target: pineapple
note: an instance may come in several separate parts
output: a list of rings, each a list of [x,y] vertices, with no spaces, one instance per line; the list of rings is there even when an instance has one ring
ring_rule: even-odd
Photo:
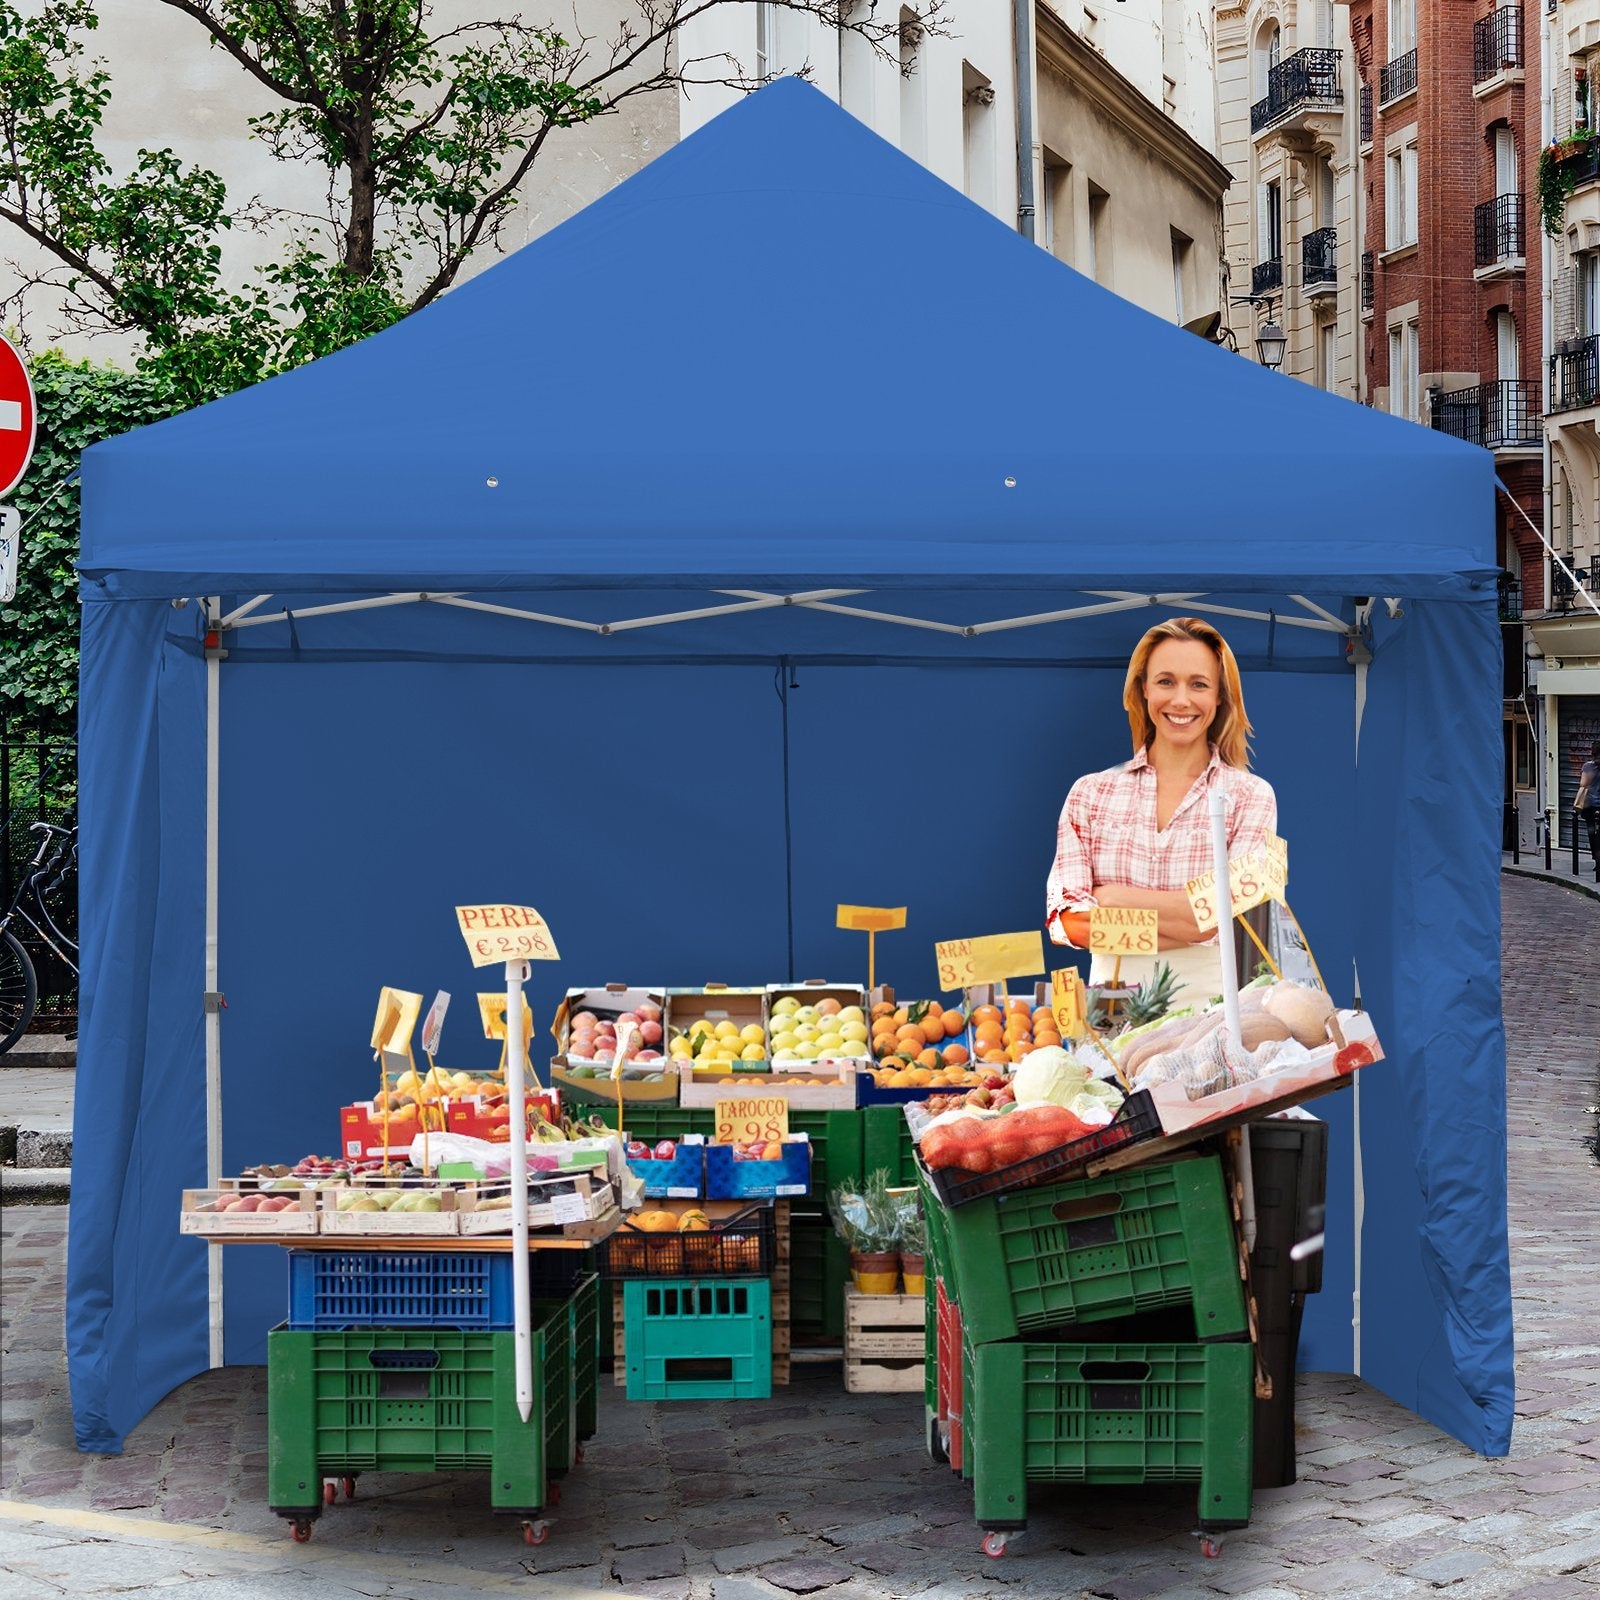
[[[1162,962],[1157,964],[1150,978],[1140,984],[1126,1002],[1123,1008],[1125,1020],[1130,1028],[1153,1022],[1164,1016],[1169,1009],[1177,986],[1175,976],[1169,964]]]

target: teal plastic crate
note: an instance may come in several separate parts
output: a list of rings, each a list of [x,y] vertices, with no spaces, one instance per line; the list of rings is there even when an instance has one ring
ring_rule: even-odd
[[[970,1375],[964,1393],[963,1454],[973,1476],[976,1518],[987,1529],[1019,1528],[1026,1522],[1028,1482],[1110,1484],[1197,1483],[1200,1529],[1215,1532],[1245,1526],[1251,1517],[1254,1356],[1250,1344],[1062,1344],[1014,1341],[966,1346]]]
[[[285,1515],[312,1516],[321,1511],[323,1477],[371,1471],[401,1472],[488,1471],[491,1503],[497,1510],[535,1512],[545,1506],[547,1485],[547,1412],[568,1406],[569,1396],[546,1381],[544,1328],[533,1330],[534,1410],[524,1423],[516,1401],[514,1333],[409,1328],[295,1332],[281,1327],[268,1334],[268,1496],[271,1509]]]
[[[624,1343],[627,1365],[626,1391],[629,1400],[765,1399],[771,1396],[771,1284],[765,1279],[667,1279],[624,1282]]]
[[[935,1229],[947,1242],[948,1260],[933,1252],[962,1307],[967,1337],[976,1344],[1015,1339],[1031,1330],[1059,1329],[1120,1318],[1166,1306],[1191,1304],[1198,1340],[1247,1338],[1248,1324],[1233,1221],[1218,1156],[1210,1155],[1098,1177],[1006,1193],[943,1209]]]

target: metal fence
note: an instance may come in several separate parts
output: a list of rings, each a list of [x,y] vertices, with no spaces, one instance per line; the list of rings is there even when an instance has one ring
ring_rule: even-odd
[[[1337,286],[1336,229],[1330,226],[1307,233],[1302,240],[1302,285],[1308,291]]]
[[[1267,94],[1251,107],[1251,128],[1254,133],[1274,124],[1302,107],[1339,107],[1344,103],[1340,79],[1340,52],[1332,49],[1304,48],[1272,67],[1268,75]]]
[[[1379,106],[1388,104],[1417,89],[1418,80],[1418,51],[1414,49],[1381,67],[1379,78]]]
[[[1473,32],[1474,56],[1474,84],[1481,83],[1493,77],[1503,69],[1523,66],[1522,18],[1519,6],[1506,5],[1477,20]]]
[[[1518,260],[1524,256],[1524,206],[1522,193],[1505,193],[1474,207],[1475,263],[1477,267],[1488,267],[1500,262]]]
[[[1496,381],[1437,395],[1431,422],[1435,430],[1489,449],[1535,449],[1543,443],[1541,394],[1537,382],[1521,379]]]
[[[72,740],[7,728],[0,729],[0,911],[7,907],[38,846],[38,836],[28,830],[35,820],[68,827],[76,821],[76,751]],[[39,985],[38,1008],[33,1026],[38,1031],[75,1030],[78,1007],[77,979],[27,928],[13,928],[33,961]],[[51,913],[63,932],[77,940],[77,894],[75,877],[70,877],[50,902]]]

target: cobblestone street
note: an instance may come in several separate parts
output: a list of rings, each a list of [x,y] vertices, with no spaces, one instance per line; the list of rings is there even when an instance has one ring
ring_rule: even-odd
[[[0,1400],[0,1600],[63,1593],[96,1595],[183,1584],[196,1599],[527,1594],[553,1600],[656,1595],[664,1600],[871,1600],[986,1596],[1278,1600],[1380,1600],[1441,1592],[1457,1600],[1576,1600],[1600,1596],[1600,1279],[1592,1260],[1600,1223],[1600,1173],[1589,1150],[1600,1048],[1600,902],[1552,883],[1505,877],[1505,1010],[1510,1044],[1510,1212],[1518,1355],[1517,1426],[1509,1459],[1485,1461],[1352,1378],[1310,1374],[1299,1383],[1300,1482],[1258,1494],[1253,1526],[1229,1537],[1222,1560],[1203,1561],[1194,1538],[1192,1487],[1037,1494],[1028,1530],[999,1562],[981,1556],[968,1493],[923,1450],[920,1396],[843,1394],[837,1365],[797,1366],[795,1383],[768,1403],[629,1406],[608,1383],[586,1461],[568,1480],[549,1544],[525,1550],[513,1523],[495,1524],[476,1478],[363,1477],[357,1500],[330,1510],[304,1548],[266,1508],[265,1376],[261,1369],[227,1369],[186,1383],[138,1428],[122,1458],[83,1457],[73,1449],[61,1343],[66,1208],[12,1206],[3,1216],[3,1385]]]

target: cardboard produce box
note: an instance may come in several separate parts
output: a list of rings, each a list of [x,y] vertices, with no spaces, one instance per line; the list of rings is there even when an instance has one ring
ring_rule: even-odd
[[[734,1074],[724,1068],[698,1068],[684,1063],[680,1068],[679,1104],[686,1107],[714,1108],[719,1101],[741,1097],[783,1096],[792,1109],[854,1109],[856,1102],[856,1064],[844,1059],[826,1067],[818,1066],[812,1076],[803,1078],[796,1074]]]
[[[771,1051],[766,1029],[765,990],[758,987],[731,987],[720,984],[710,984],[698,989],[672,989],[668,991],[667,1020],[668,1053],[680,1067],[686,1058],[698,1065],[707,1065],[708,1045],[701,1045],[692,1056],[684,1057],[682,1040],[693,1040],[697,1024],[708,1023],[713,1030],[724,1029],[717,1039],[720,1045],[732,1048],[734,1036],[725,1030],[730,1028],[739,1036],[737,1068],[731,1060],[722,1063],[731,1070],[767,1070]]]
[[[804,1196],[810,1192],[811,1153],[808,1135],[792,1135],[780,1143],[779,1159],[746,1159],[740,1147],[729,1144],[710,1144],[705,1149],[705,1180],[707,1197],[715,1199],[771,1199]]]
[[[646,1199],[695,1199],[705,1194],[705,1141],[703,1135],[687,1135],[675,1141],[663,1140],[652,1146],[642,1141],[631,1141],[624,1147],[628,1169],[643,1182]],[[653,1152],[669,1145],[673,1153],[668,1157],[659,1157]]]
[[[613,1062],[591,1046],[586,1050],[578,1020],[586,1016],[616,1025],[619,1019],[642,1008],[656,1013],[641,1023],[640,1049],[647,1053],[644,1060],[630,1059],[623,1068],[622,1101],[672,1105],[677,1101],[677,1077],[665,1053],[667,992],[659,987],[637,987],[614,982],[600,987],[570,989],[558,1008],[551,1028],[558,1048],[551,1061],[551,1082],[567,1091],[569,1098],[588,1104],[616,1104],[618,1084],[612,1075]]]
[[[253,1180],[226,1180],[215,1189],[183,1190],[179,1231],[184,1234],[219,1237],[248,1237],[252,1235],[313,1235],[319,1232],[318,1191],[314,1188],[274,1191],[261,1190]]]
[[[766,992],[767,1031],[775,1071],[807,1071],[818,1061],[825,1062],[842,1058],[863,1061],[870,1059],[870,1033],[867,993],[862,985],[832,983],[818,979],[798,983],[769,985]],[[780,1039],[794,1038],[796,1026],[816,1030],[816,1043],[837,1033],[838,1028],[847,1026],[852,1037],[841,1038],[816,1057],[785,1058],[779,1051],[803,1046],[779,1044]],[[844,1022],[837,1022],[841,1014],[848,1014]]]

